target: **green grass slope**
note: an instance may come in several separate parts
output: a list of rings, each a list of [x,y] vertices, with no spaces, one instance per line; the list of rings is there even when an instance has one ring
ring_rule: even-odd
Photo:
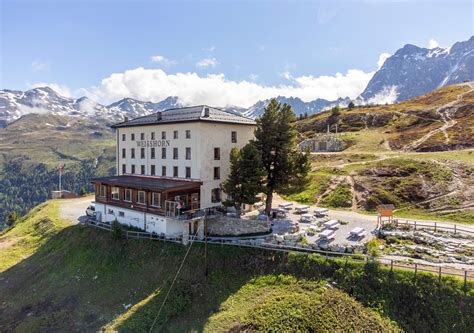
[[[182,270],[160,315],[156,316],[178,268],[188,248],[180,245],[159,242],[112,240],[110,233],[80,225],[70,225],[58,218],[58,200],[41,205],[16,226],[0,235],[0,331],[36,332],[116,330],[128,332],[147,332],[156,318],[155,331],[171,332],[244,330],[251,331],[396,331],[400,329],[411,331],[443,331],[472,332],[474,328],[474,284],[469,281],[466,291],[461,281],[451,278],[443,278],[440,284],[435,276],[401,271],[390,272],[373,264],[353,264],[306,255],[288,254],[234,247],[209,246],[209,276],[204,276],[203,247],[196,244],[192,246]]]

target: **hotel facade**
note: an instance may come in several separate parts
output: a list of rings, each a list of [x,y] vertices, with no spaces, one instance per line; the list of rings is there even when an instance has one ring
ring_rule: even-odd
[[[196,106],[174,109],[170,109],[119,123],[112,126],[116,131],[116,176],[98,178],[91,180],[95,187],[96,218],[101,222],[111,222],[116,219],[120,223],[141,228],[148,232],[170,236],[183,235],[183,228],[192,233],[198,228],[198,224],[188,226],[187,212],[194,212],[209,208],[220,206],[225,197],[220,188],[221,183],[228,177],[230,170],[230,152],[233,147],[241,148],[254,138],[255,121],[234,113],[207,106]]]

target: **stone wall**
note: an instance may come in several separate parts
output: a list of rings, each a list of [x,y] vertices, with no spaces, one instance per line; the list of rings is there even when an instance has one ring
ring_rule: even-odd
[[[316,134],[316,136],[312,138],[305,140],[298,145],[301,150],[305,150],[308,148],[313,152],[324,151],[333,152],[337,151],[341,151],[345,149],[346,145],[343,140],[339,139],[336,135],[332,134]]]
[[[252,234],[265,233],[270,231],[270,223],[266,221],[261,221],[257,220],[236,218],[224,216],[217,216],[208,220],[208,231],[211,235],[218,236],[242,236],[248,234]]]

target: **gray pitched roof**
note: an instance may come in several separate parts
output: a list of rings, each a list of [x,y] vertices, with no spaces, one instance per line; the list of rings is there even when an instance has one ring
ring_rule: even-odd
[[[113,128],[156,124],[182,122],[201,121],[232,123],[250,125],[256,125],[254,120],[232,112],[211,107],[204,105],[199,106],[186,107],[169,109],[133,119],[112,125]],[[208,115],[206,114],[208,110]]]

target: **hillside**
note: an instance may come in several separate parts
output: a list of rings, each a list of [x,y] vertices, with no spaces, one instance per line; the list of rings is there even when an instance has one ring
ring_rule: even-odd
[[[87,191],[93,190],[88,180],[97,175],[108,175],[114,173],[115,149],[115,136],[106,124],[92,120],[48,114],[29,114],[0,129],[0,225],[8,212],[15,210],[20,214],[26,214],[29,209],[51,197],[51,191],[58,189],[59,163],[64,164],[63,175],[63,189],[70,190],[79,193],[82,187]]]
[[[435,276],[401,271],[390,272],[372,264],[353,264],[311,256],[228,247],[209,246],[209,277],[204,278],[203,247],[195,244],[191,249],[174,287],[156,323],[154,331],[221,331],[225,330],[266,331],[270,330],[285,331],[297,329],[301,331],[397,331],[401,329],[411,331],[472,331],[474,320],[474,298],[472,281],[468,285],[468,294],[464,295],[462,282],[453,278],[443,278],[440,284]],[[19,224],[0,235],[0,331],[95,331],[102,328],[134,332],[149,331],[177,269],[187,250],[185,246],[158,242],[113,240],[109,233],[81,225],[71,225],[58,216],[59,201],[51,201],[37,207]]]

